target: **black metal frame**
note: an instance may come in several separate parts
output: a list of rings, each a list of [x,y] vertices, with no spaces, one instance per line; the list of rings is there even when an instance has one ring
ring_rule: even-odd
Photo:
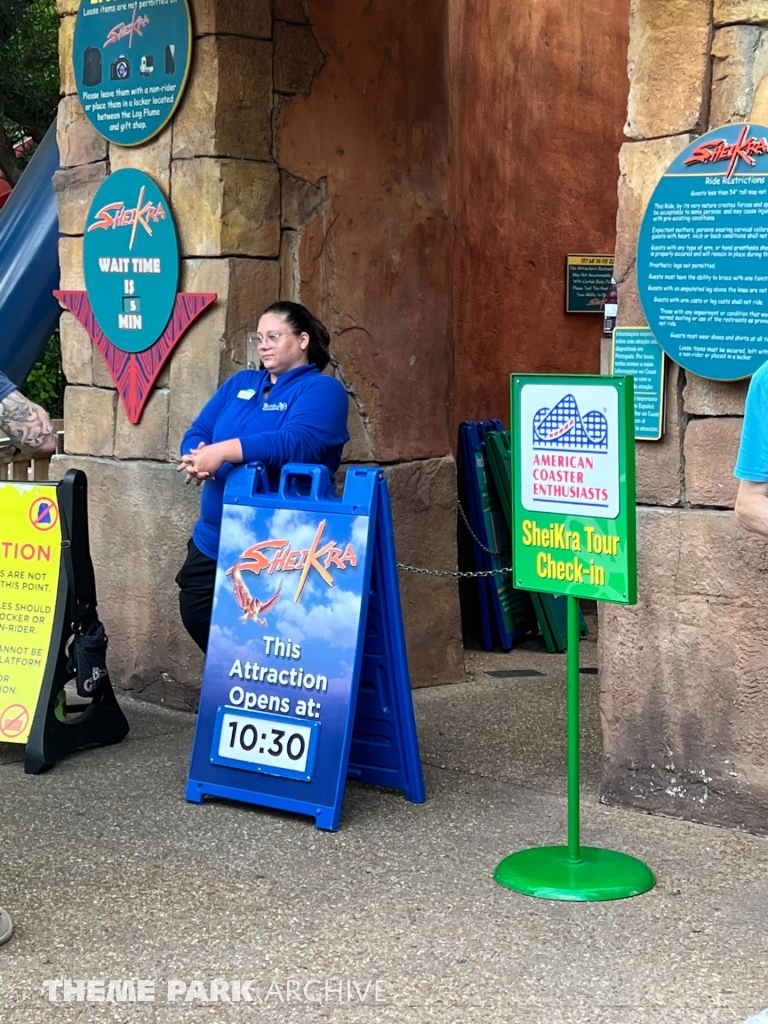
[[[55,614],[46,668],[26,749],[25,770],[26,774],[38,774],[52,767],[59,759],[77,749],[87,746],[115,744],[128,734],[130,727],[117,701],[110,680],[105,680],[88,704],[68,706],[68,714],[82,710],[72,721],[63,721],[55,714],[59,696],[68,681],[66,643],[76,628],[83,631],[98,617],[95,577],[90,554],[88,523],[87,480],[85,472],[70,469],[57,486],[57,500],[61,519],[62,553]]]

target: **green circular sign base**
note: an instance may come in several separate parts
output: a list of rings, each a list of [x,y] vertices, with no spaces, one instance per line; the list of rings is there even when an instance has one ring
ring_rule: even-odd
[[[13,923],[6,911],[0,908],[0,946],[10,939],[13,933]]]
[[[500,885],[525,895],[552,900],[593,902],[620,899],[638,895],[651,889],[655,884],[655,876],[642,861],[623,853],[591,847],[580,847],[580,860],[573,860],[567,846],[545,846],[520,851],[505,858],[495,869],[494,878]]]

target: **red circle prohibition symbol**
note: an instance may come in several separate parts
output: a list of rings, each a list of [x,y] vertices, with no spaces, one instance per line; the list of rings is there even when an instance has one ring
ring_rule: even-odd
[[[50,499],[38,497],[32,503],[30,507],[29,514],[30,521],[36,529],[44,532],[49,530],[56,526],[59,516],[58,508],[55,502]]]
[[[0,734],[10,738],[14,738],[24,733],[29,722],[29,714],[28,710],[24,705],[18,704],[14,704],[7,707],[0,716]]]

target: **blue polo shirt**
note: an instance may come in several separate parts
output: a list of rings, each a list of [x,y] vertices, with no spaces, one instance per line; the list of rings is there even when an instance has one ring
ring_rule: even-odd
[[[743,427],[738,456],[734,475],[739,479],[755,482],[768,482],[768,361],[753,374],[747,395]]]
[[[11,382],[5,374],[0,371],[0,402],[4,400],[11,393],[16,390],[16,385]]]
[[[348,399],[342,384],[336,379],[322,374],[313,363],[282,374],[273,385],[268,371],[244,370],[228,379],[206,405],[184,436],[181,447],[182,454],[187,454],[202,441],[208,444],[238,438],[241,443],[244,461],[265,463],[272,488],[277,488],[281,467],[291,462],[326,465],[332,477],[338,468],[344,444],[350,439],[347,430]],[[233,466],[227,462],[215,473],[215,478],[203,483],[200,516],[193,530],[193,539],[198,549],[211,558],[217,558],[226,479]]]

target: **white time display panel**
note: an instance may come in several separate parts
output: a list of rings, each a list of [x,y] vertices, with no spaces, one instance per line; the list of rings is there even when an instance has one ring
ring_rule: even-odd
[[[264,773],[311,781],[320,723],[273,715],[267,715],[219,707],[211,760],[215,763],[226,764]]]

